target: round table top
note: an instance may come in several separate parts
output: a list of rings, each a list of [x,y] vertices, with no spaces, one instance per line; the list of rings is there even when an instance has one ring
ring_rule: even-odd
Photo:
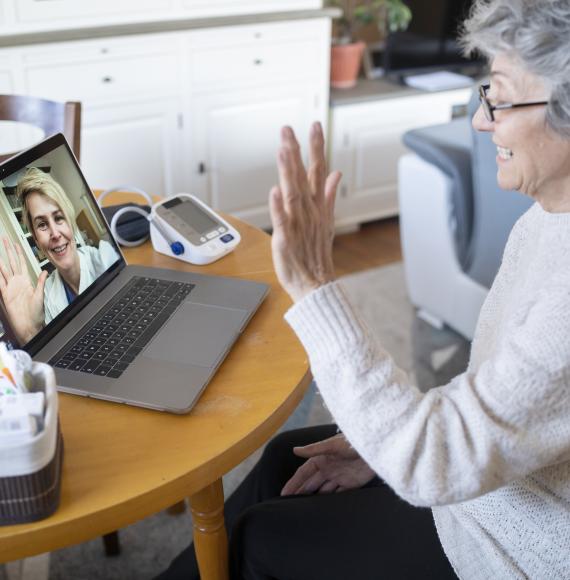
[[[233,253],[208,266],[195,266],[155,253],[150,243],[124,252],[129,263],[245,278],[270,284],[270,292],[191,412],[186,415],[175,415],[60,393],[60,419],[65,445],[60,508],[51,517],[35,523],[0,527],[0,561],[8,561],[56,549],[113,531],[167,507],[211,484],[239,463],[267,440],[286,419],[300,401],[311,379],[306,353],[282,317],[292,302],[278,284],[272,265],[269,235],[232,217],[226,217],[242,234],[242,242]]]

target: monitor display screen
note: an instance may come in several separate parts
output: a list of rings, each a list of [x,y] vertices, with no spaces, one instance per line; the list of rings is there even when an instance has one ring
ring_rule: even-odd
[[[462,53],[458,40],[461,25],[469,14],[473,0],[404,0],[412,12],[412,19],[406,31],[391,33],[388,38],[384,56],[384,68],[388,73],[399,72],[410,72],[423,71],[427,69],[458,68],[470,65],[479,65],[484,64],[479,60],[466,58]]]
[[[108,231],[106,223],[73,158],[65,145],[61,145],[9,173],[3,172],[0,183],[0,340],[6,340],[16,347],[23,347],[48,327],[65,311],[120,258],[120,254]]]

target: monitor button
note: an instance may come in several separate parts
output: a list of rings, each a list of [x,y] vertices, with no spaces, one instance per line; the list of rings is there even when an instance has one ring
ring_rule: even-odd
[[[222,242],[227,243],[228,243],[234,239],[234,237],[233,235],[228,233],[220,238]]]
[[[218,236],[218,232],[217,231],[213,231],[206,234],[206,236],[208,239],[212,239]]]

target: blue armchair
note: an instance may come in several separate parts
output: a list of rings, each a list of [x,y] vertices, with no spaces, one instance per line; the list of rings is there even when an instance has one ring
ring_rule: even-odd
[[[399,164],[399,194],[401,233],[406,279],[410,299],[417,308],[419,315],[436,326],[448,325],[470,340],[473,336],[479,311],[500,265],[505,244],[514,223],[530,206],[533,201],[517,192],[500,190],[497,184],[496,147],[492,142],[490,134],[476,132],[471,126],[471,119],[478,107],[478,97],[475,92],[468,106],[468,116],[443,125],[409,131],[403,136],[404,144],[413,152],[402,157]]]

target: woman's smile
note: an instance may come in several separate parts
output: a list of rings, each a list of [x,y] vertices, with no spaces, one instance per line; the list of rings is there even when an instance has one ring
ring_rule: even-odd
[[[50,248],[49,252],[55,255],[55,257],[60,259],[66,255],[68,247],[69,247],[69,242],[65,242],[67,243],[61,245],[55,246]]]
[[[29,196],[28,203],[34,238],[39,249],[44,252],[49,261],[60,271],[70,271],[78,262],[78,256],[72,228],[58,204],[46,196],[37,193],[33,193]]]
[[[497,158],[497,162],[501,162],[508,161],[513,157],[513,151],[510,149],[503,147],[497,145],[497,151],[498,153]]]

